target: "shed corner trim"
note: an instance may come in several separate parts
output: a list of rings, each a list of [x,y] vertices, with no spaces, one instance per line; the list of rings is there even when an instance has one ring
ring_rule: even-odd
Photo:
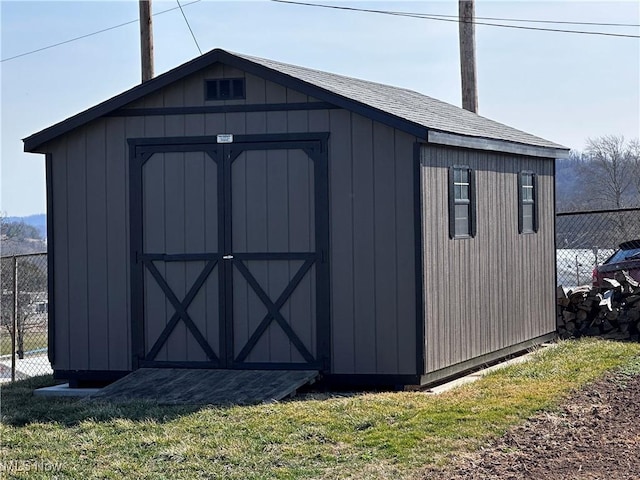
[[[494,151],[529,156],[549,158],[566,158],[570,149],[537,146],[499,140],[477,137],[473,137],[438,131],[429,130],[427,139],[429,143],[443,145],[466,148],[481,150]]]

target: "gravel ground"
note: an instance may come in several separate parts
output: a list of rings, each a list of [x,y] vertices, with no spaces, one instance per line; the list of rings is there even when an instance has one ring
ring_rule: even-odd
[[[546,412],[533,417],[524,424],[510,430],[503,436],[472,455],[456,458],[446,470],[428,469],[423,478],[432,480],[443,479],[451,480],[498,479],[504,480],[539,479],[555,480],[576,479],[593,480],[597,479],[620,480],[640,479],[640,375],[624,375],[619,373],[609,375],[573,395],[556,412]]]

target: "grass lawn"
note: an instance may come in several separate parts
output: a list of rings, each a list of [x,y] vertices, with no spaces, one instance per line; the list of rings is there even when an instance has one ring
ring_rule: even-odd
[[[638,362],[640,345],[599,340],[562,341],[556,348],[542,350],[529,362],[504,368],[485,376],[479,381],[438,396],[417,392],[398,392],[347,394],[315,394],[280,403],[247,407],[160,407],[146,403],[115,405],[93,403],[72,399],[51,399],[31,396],[32,388],[52,383],[50,376],[23,382],[2,389],[1,468],[13,468],[9,478],[208,479],[309,479],[377,479],[420,478],[424,465],[445,462],[450,455],[475,449],[483,442],[542,409],[552,408],[568,393],[614,368],[628,368]]]
[[[24,351],[26,352],[47,347],[48,343],[47,331],[43,332],[26,332],[24,340]],[[0,334],[0,355],[10,355],[12,350],[11,347],[11,335],[5,331],[3,326],[2,336]]]

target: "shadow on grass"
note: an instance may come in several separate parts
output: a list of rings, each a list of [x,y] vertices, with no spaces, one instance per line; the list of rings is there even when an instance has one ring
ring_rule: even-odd
[[[4,385],[0,390],[0,416],[2,424],[19,427],[34,423],[53,423],[71,427],[87,420],[106,422],[117,419],[124,419],[134,421],[143,421],[147,420],[163,423],[206,409],[227,410],[241,405],[220,406],[216,405],[160,405],[149,401],[109,402],[97,400],[90,400],[80,397],[46,397],[33,395],[34,390],[61,383],[50,375],[31,378]],[[311,386],[302,386],[295,395],[280,402],[302,402],[310,400],[325,400],[344,397],[352,397],[394,390],[381,388],[376,389],[332,388],[315,384]]]
[[[161,406],[151,402],[134,401],[125,403],[111,403],[95,401],[88,401],[82,398],[33,396],[33,390],[40,388],[54,385],[58,383],[51,375],[31,378],[2,386],[0,390],[0,416],[3,424],[13,426],[23,426],[33,423],[53,423],[68,426],[74,426],[86,420],[105,422],[117,419],[123,419],[135,421],[149,420],[164,423],[206,408],[224,409],[229,407],[194,406]]]

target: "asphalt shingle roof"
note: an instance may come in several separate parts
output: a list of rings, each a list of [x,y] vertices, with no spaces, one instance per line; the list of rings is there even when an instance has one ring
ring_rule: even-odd
[[[288,64],[266,59],[233,53],[240,57],[314,85],[341,96],[355,100],[387,113],[400,117],[430,129],[462,135],[500,140],[544,147],[564,149],[566,147],[508,126],[431,97],[411,90]]]
[[[310,86],[312,90],[328,93],[327,101],[336,100],[336,96],[345,99],[427,129],[470,137],[502,141],[545,148],[567,150],[563,146],[494,121],[447,103],[411,90],[279,62],[267,59],[216,49],[151,80],[90,109],[33,135],[25,139],[25,149],[31,151],[43,143],[97,117],[102,116],[196,71],[217,62],[239,63],[238,68],[252,64],[266,69],[276,74]]]

